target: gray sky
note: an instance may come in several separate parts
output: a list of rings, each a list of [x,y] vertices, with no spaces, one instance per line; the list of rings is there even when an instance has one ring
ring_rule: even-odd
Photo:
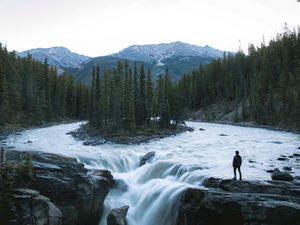
[[[282,30],[286,21],[291,28],[300,25],[300,3],[295,0],[0,0],[0,42],[7,45],[8,49],[20,51],[40,47],[65,46],[72,51],[90,56],[98,56],[113,53],[134,44],[147,44],[166,43],[176,41],[180,41],[203,46],[207,44],[218,49],[230,51],[237,51],[240,39],[245,52],[249,43],[259,44],[264,36],[266,41]]]

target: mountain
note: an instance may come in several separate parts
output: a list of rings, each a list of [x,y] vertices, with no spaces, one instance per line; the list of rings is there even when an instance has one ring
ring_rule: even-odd
[[[173,43],[168,43],[145,45],[134,45],[124,49],[120,52],[105,56],[96,57],[92,58],[74,53],[63,47],[44,48],[32,49],[27,51],[16,53],[21,57],[25,57],[30,53],[34,59],[41,61],[48,60],[48,64],[52,66],[56,66],[58,69],[66,71],[72,74],[78,80],[88,83],[91,79],[91,70],[94,65],[99,65],[101,70],[116,68],[118,61],[127,61],[129,65],[133,65],[135,61],[138,64],[144,63],[146,69],[151,69],[154,79],[156,79],[159,75],[164,73],[167,67],[173,79],[178,80],[183,74],[188,73],[202,65],[210,62],[214,59],[223,57],[224,52],[206,45],[207,46],[202,47],[181,42],[171,42]]]
[[[179,41],[166,44],[168,43],[145,45],[134,45],[126,48],[118,53],[111,55],[118,58],[123,58],[135,61],[140,60],[138,61],[143,61],[156,64],[157,66],[161,66],[166,64],[166,60],[171,58],[178,57],[182,58],[187,57],[197,57],[214,58],[223,57],[223,52],[219,50],[213,48],[207,45],[203,47],[198,46],[185,43]]]
[[[90,72],[91,72],[93,65],[98,65],[102,70],[107,69],[116,68],[117,62],[126,60],[130,66],[135,62],[138,64],[143,63],[146,69],[151,69],[154,79],[156,79],[159,75],[164,73],[167,67],[173,79],[177,80],[181,78],[183,74],[188,73],[202,65],[210,62],[214,59],[223,57],[224,52],[213,48],[207,45],[202,47],[181,42],[174,42],[167,44],[167,43],[147,45],[134,45],[124,49],[117,53],[106,56],[93,58],[80,69],[74,69],[70,71],[78,79],[85,82],[89,82],[91,78]]]
[[[33,59],[43,62],[46,58],[47,60],[49,65],[57,67],[58,69],[75,68],[79,68],[90,59],[90,57],[71,52],[71,51],[64,47],[53,47],[49,48],[41,48],[33,49],[21,52],[17,52],[17,55],[21,57],[25,57],[29,54],[31,55]]]

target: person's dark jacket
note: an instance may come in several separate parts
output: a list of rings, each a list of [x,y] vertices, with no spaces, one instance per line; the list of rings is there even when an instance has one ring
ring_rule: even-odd
[[[240,167],[242,163],[242,159],[240,155],[236,155],[235,157],[234,155],[233,162],[233,167]]]

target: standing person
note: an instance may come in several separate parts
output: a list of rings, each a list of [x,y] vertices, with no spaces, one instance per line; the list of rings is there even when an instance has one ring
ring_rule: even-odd
[[[236,154],[233,159],[233,164],[234,176],[234,180],[236,180],[236,169],[238,169],[239,175],[240,180],[242,180],[242,176],[240,168],[242,163],[242,159],[240,155],[239,156],[239,151],[234,152],[236,153]]]

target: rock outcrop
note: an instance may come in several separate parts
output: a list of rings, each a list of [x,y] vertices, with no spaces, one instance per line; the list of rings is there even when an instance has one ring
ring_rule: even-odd
[[[107,225],[126,225],[126,216],[129,208],[130,207],[126,205],[119,208],[112,209],[107,218]]]
[[[49,201],[49,199],[39,194],[39,192],[29,189],[16,189],[13,193],[8,204],[10,209],[14,209],[11,216],[8,221],[4,222],[12,225],[29,224],[39,224],[60,225],[62,222],[62,213],[60,209],[56,207],[53,203]]]
[[[257,181],[245,181],[223,180],[214,178],[210,178],[204,182],[204,187],[194,188],[190,188],[185,191],[181,199],[180,208],[177,225],[223,225],[227,224],[234,225],[257,225],[261,224],[268,225],[300,225],[300,186],[289,182],[271,181],[267,182]]]
[[[31,188],[34,197],[31,197],[34,209],[36,203],[51,206],[48,210],[53,209],[58,209],[61,213],[61,222],[65,225],[97,225],[100,220],[104,200],[106,197],[112,184],[113,177],[109,171],[101,170],[89,170],[85,169],[83,164],[78,163],[76,159],[58,155],[38,152],[31,152],[33,173],[31,176],[26,176],[15,173],[13,188]],[[19,164],[21,160],[28,153],[13,151],[7,151],[7,159],[14,165]],[[18,204],[20,196],[14,194],[10,196],[10,201]],[[26,223],[27,225],[36,224],[51,225],[55,223],[48,222],[42,223]],[[13,210],[19,206],[10,205],[9,210]],[[20,214],[24,213],[25,208],[20,208]],[[39,197],[38,192],[45,197]],[[56,213],[57,210],[50,210]],[[39,201],[34,200],[38,197]],[[45,217],[41,216],[42,218],[46,219]],[[19,224],[24,224],[20,222]]]

